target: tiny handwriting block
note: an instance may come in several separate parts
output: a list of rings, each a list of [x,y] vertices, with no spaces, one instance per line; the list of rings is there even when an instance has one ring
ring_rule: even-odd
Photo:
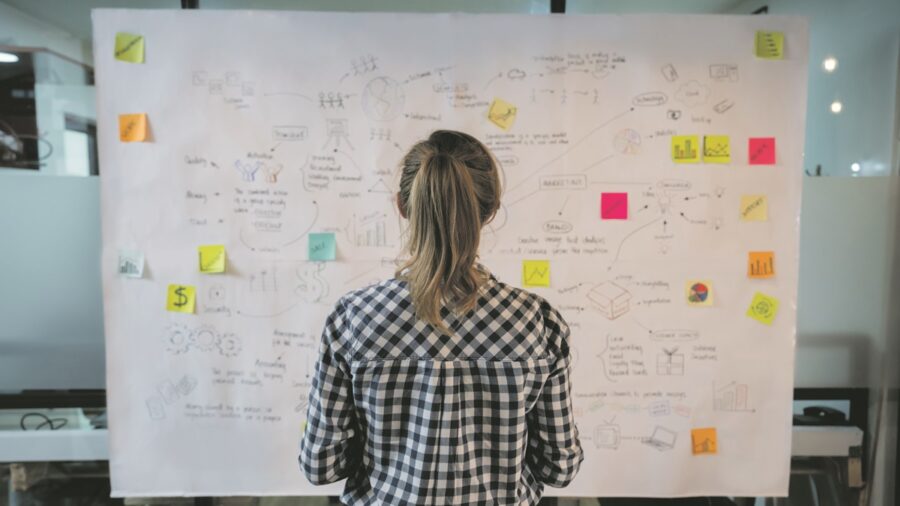
[[[503,130],[508,132],[516,118],[517,112],[516,106],[498,98],[496,98],[489,107],[488,114],[488,119],[494,124]]]
[[[757,31],[755,38],[755,56],[764,59],[784,59],[784,36],[783,32]]]
[[[130,63],[144,63],[144,39],[141,35],[122,32],[117,32],[115,39],[114,57],[118,60]]]
[[[695,306],[713,306],[713,300],[712,285],[710,281],[704,280],[694,280],[686,282],[685,292],[688,305]]]
[[[717,454],[717,437],[716,428],[697,428],[691,430],[692,453],[695,455],[710,454]]]
[[[741,221],[768,221],[767,201],[767,197],[764,195],[742,195],[740,207]]]
[[[703,161],[706,163],[730,163],[730,140],[728,136],[722,135],[707,135],[703,137]]]
[[[334,233],[310,233],[308,239],[308,260],[315,261],[333,261],[336,257],[336,242]]]
[[[148,130],[147,123],[147,116],[143,113],[137,113],[135,114],[123,114],[119,115],[119,133],[121,142],[146,142]]]
[[[698,163],[700,160],[700,154],[699,137],[696,135],[675,135],[671,137],[671,152],[672,160],[676,163]]]
[[[144,255],[140,252],[136,251],[120,250],[118,253],[118,266],[117,271],[119,276],[133,278],[142,278],[144,267]]]
[[[754,297],[747,311],[746,315],[751,318],[767,325],[771,325],[778,311],[779,303],[778,299],[772,296],[757,292]]]
[[[530,287],[550,287],[550,262],[547,260],[523,260],[522,282],[523,286]]]
[[[199,269],[201,273],[224,273],[226,268],[226,251],[224,245],[204,245],[198,247],[199,259]]]
[[[185,313],[195,313],[195,287],[187,285],[171,284],[168,287],[166,305],[166,309],[169,311]]]
[[[765,138],[749,138],[748,155],[750,165],[771,165],[775,164],[776,142],[774,137],[769,137]]]
[[[760,279],[771,278],[775,276],[774,259],[774,251],[750,251],[748,257],[748,270],[747,274],[749,278]]]
[[[628,217],[628,193],[601,193],[601,219],[606,220],[626,220]]]

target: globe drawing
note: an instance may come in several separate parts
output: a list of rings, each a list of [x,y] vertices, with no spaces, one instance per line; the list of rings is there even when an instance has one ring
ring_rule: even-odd
[[[363,110],[370,119],[378,121],[388,121],[393,119],[399,115],[403,108],[405,97],[402,88],[398,82],[388,77],[377,77],[368,82],[364,88],[361,99]]]

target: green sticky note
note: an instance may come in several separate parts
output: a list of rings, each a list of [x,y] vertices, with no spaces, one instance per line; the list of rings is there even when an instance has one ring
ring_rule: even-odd
[[[754,297],[745,315],[767,325],[771,325],[778,311],[779,303],[778,299],[772,296],[757,292]]]
[[[226,266],[226,253],[224,245],[204,245],[198,247],[199,259],[199,269],[201,273],[224,273]]]
[[[144,63],[144,38],[140,35],[122,32],[116,33],[114,55],[117,60],[133,63]]]
[[[310,233],[308,240],[308,259],[312,261],[331,261],[336,259],[336,242],[334,233]]]
[[[783,32],[757,31],[755,41],[755,54],[758,58],[769,59],[784,59],[784,36]]]

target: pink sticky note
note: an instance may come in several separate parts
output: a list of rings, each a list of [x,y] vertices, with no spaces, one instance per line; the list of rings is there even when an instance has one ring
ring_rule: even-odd
[[[775,138],[771,137],[765,138],[750,138],[748,152],[750,165],[771,165],[775,164],[775,159],[776,143]]]
[[[628,218],[628,193],[601,193],[601,219],[606,220],[624,220]]]

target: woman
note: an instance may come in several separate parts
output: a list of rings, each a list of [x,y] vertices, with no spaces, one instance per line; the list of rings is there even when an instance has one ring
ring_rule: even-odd
[[[537,504],[545,485],[563,487],[573,479],[583,458],[570,401],[568,327],[558,312],[539,296],[500,282],[476,261],[481,229],[499,210],[500,182],[498,167],[486,147],[466,133],[439,130],[413,147],[403,160],[398,203],[401,215],[409,221],[408,259],[391,279],[342,296],[326,322],[317,370],[310,395],[308,418],[299,458],[302,470],[314,485],[348,478],[341,500],[346,504]]]

